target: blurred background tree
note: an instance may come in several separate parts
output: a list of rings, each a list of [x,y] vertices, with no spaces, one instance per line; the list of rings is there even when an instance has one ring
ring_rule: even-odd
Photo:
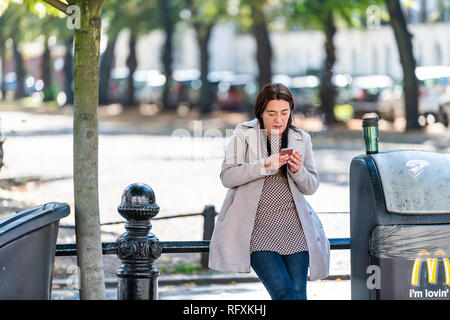
[[[166,78],[162,93],[162,104],[165,110],[175,110],[177,106],[174,102],[174,100],[170,98],[173,75],[173,65],[174,45],[173,41],[176,24],[181,20],[180,14],[183,7],[182,0],[158,0],[158,7],[159,13],[156,17],[158,18],[158,26],[165,32],[165,38],[162,50],[161,59],[162,62],[163,72]]]
[[[14,94],[14,98],[21,98],[26,97],[24,84],[25,74],[21,49],[22,44],[29,36],[30,31],[27,27],[28,19],[22,17],[27,16],[28,12],[26,7],[13,2],[5,2],[0,10],[0,37],[2,45],[2,58],[7,56],[6,43],[7,39],[10,43],[13,52],[14,66],[17,85]],[[2,75],[2,83],[4,83],[4,75]]]
[[[227,11],[227,1],[219,0],[184,0],[184,5],[187,11],[184,11],[185,20],[187,20],[193,27],[195,31],[199,48],[199,57],[201,87],[200,92],[200,111],[202,115],[208,114],[212,111],[212,107],[214,100],[214,94],[213,89],[208,79],[210,58],[209,49],[209,43],[213,27],[218,23],[224,21]]]
[[[248,27],[253,35],[256,42],[256,60],[258,68],[258,82],[260,90],[265,84],[272,82],[273,71],[272,70],[272,59],[273,55],[271,41],[270,41],[268,24],[274,16],[269,13],[273,12],[266,1],[252,0],[241,0],[241,20],[243,25]]]
[[[414,57],[413,51],[412,36],[408,29],[405,16],[398,0],[385,0],[386,6],[388,10],[390,19],[389,20],[393,30],[398,48],[400,60],[403,72],[404,94],[404,100],[406,120],[406,130],[421,129],[418,120],[418,80],[415,72],[416,68],[416,61]],[[422,12],[422,20],[424,16]]]
[[[122,8],[121,8],[123,1],[117,0],[111,0],[104,3],[102,16],[104,20],[104,26],[107,39],[106,49],[101,56],[100,61],[100,70],[99,93],[99,105],[106,105],[110,103],[109,90],[109,85],[111,77],[111,72],[114,65],[114,51],[119,33],[126,27],[130,20],[126,15],[122,14]]]

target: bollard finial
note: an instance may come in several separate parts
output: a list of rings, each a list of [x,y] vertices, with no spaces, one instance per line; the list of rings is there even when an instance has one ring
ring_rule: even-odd
[[[159,211],[159,207],[156,203],[156,199],[155,194],[152,188],[145,184],[141,183],[136,183],[130,185],[126,187],[122,194],[121,202],[118,207],[118,211],[127,221],[131,220],[144,221],[149,220],[155,217]]]

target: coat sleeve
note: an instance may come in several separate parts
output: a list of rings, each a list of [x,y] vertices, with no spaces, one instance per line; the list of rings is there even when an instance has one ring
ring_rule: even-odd
[[[243,129],[238,126],[235,130],[227,145],[225,152],[225,158],[223,162],[220,177],[222,184],[227,188],[231,188],[236,187],[265,176],[276,173],[276,171],[264,168],[264,159],[262,158],[250,163],[245,161],[245,156],[248,151],[249,146]],[[250,139],[253,146],[256,143],[256,139]]]
[[[297,172],[293,173],[288,169],[287,171],[291,176],[299,189],[304,195],[311,195],[315,193],[320,184],[319,175],[315,168],[314,164],[312,146],[310,134],[304,134],[305,138],[305,153],[303,156],[303,163],[301,167]]]

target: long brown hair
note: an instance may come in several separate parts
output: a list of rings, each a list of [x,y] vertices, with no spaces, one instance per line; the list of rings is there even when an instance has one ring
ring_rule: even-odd
[[[262,118],[262,114],[270,100],[283,100],[288,102],[290,107],[290,115],[287,124],[286,128],[282,134],[282,148],[287,148],[288,144],[288,132],[290,127],[295,130],[297,129],[292,123],[293,112],[295,107],[294,102],[293,96],[289,89],[283,84],[279,83],[268,83],[260,90],[256,98],[254,112],[256,117],[259,121],[261,130],[264,129],[264,123]],[[272,155],[270,143],[267,136],[267,147],[268,155]],[[282,167],[284,175],[286,172],[286,165]]]

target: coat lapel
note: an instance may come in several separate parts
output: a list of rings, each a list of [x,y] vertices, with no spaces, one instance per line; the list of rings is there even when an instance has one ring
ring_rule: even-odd
[[[255,134],[246,135],[246,139],[249,146],[252,146],[248,148],[250,155],[245,159],[250,162],[254,161],[263,157],[262,149],[266,146],[266,139],[264,139],[265,135],[260,128],[259,120],[256,117],[253,119],[242,123],[242,125],[253,129]]]
[[[302,133],[297,131],[293,129],[289,129],[288,136],[288,148],[292,148],[299,151],[303,156],[305,147],[304,142],[305,142]]]

